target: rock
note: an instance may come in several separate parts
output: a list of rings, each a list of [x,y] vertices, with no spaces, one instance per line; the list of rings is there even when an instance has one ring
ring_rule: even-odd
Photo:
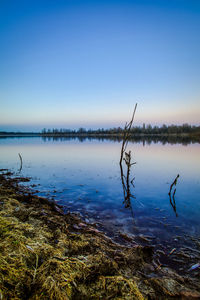
[[[141,234],[138,236],[141,241],[147,242],[151,242],[152,241],[145,236]]]
[[[81,228],[76,224],[74,224],[73,227],[74,229],[79,230]]]
[[[158,249],[157,251],[156,249],[156,253],[159,255],[165,255],[167,254],[163,251]]]
[[[87,231],[93,233],[101,233],[98,229],[90,227],[90,229],[89,227]]]
[[[153,261],[154,247],[150,246],[137,246],[137,252],[140,257],[144,259],[143,260],[147,263],[151,263]]]
[[[87,225],[86,224],[81,222],[81,223],[78,224],[79,227],[87,227]]]
[[[133,238],[132,238],[126,234],[124,233],[119,232],[121,233],[119,233],[120,237],[121,237],[125,240],[129,242],[133,242]]]
[[[26,244],[27,249],[28,249],[33,252],[34,252],[34,250],[31,246],[27,245]]]
[[[57,212],[62,215],[64,215],[64,213],[60,207],[56,205],[54,206],[56,207],[54,207]]]

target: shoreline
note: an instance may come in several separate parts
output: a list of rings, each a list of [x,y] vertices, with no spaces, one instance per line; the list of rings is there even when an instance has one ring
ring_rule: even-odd
[[[21,186],[21,182],[29,181],[29,179],[17,176],[6,170],[1,170],[0,179],[0,286],[0,299],[148,299],[200,299],[200,283],[198,277],[180,276],[174,271],[165,267],[161,268],[155,260],[154,249],[150,246],[142,246],[138,245],[126,246],[115,243],[93,225],[85,223],[79,217],[69,213],[65,215],[60,206],[46,198],[35,196],[29,188]]]
[[[123,136],[119,134],[52,134],[30,133],[16,133],[4,134],[0,133],[0,139],[17,138],[40,138],[44,140],[42,141],[47,141],[51,140],[56,141],[63,141],[67,140],[76,139],[80,141],[89,140],[97,140],[101,141],[105,140],[117,142],[121,142],[123,140]],[[181,134],[132,134],[129,140],[130,142],[147,144],[160,142],[164,144],[166,143],[173,144],[182,144],[186,145],[191,144],[200,144],[200,134],[191,134],[183,133]]]
[[[0,132],[0,137],[51,137],[75,137],[96,138],[103,138],[101,137],[110,138],[114,137],[118,138],[123,139],[123,133],[48,133],[20,132],[15,132],[17,133],[12,132],[4,133]],[[199,133],[133,133],[130,135],[130,139],[147,137],[147,138],[156,137],[164,138],[168,137],[181,138],[195,138],[200,139],[200,137]]]

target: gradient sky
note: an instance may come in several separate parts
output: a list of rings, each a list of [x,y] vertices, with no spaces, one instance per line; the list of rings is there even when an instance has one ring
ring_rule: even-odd
[[[130,117],[136,102],[138,106],[135,123],[168,124],[174,123],[181,124],[186,122],[200,125],[200,0],[132,0],[110,1],[44,0],[0,0],[0,130],[39,130],[44,127],[49,128],[55,127],[74,128],[84,127],[88,128],[122,126]]]

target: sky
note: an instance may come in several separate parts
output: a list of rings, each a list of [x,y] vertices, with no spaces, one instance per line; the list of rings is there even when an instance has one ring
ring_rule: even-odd
[[[122,126],[130,119],[136,101],[138,105],[134,124],[150,123],[154,125],[191,123],[199,126],[200,114],[200,0],[123,0],[119,1],[103,0],[99,1],[57,0],[0,0],[0,130],[6,130],[37,131],[43,128],[106,128]]]

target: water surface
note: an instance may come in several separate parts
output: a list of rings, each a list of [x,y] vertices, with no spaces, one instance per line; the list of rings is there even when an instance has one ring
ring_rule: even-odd
[[[95,139],[89,140],[67,139],[63,140],[43,139],[39,137],[32,138],[12,138],[0,139],[0,168],[9,168],[17,172],[20,166],[18,152],[22,154],[23,162],[22,175],[32,177],[31,184],[41,184],[34,189],[40,190],[39,194],[53,198],[64,206],[65,211],[78,212],[88,222],[97,224],[98,228],[105,231],[107,235],[113,237],[119,242],[120,235],[126,233],[144,243],[150,243],[156,246],[161,245],[167,249],[182,247],[183,240],[188,246],[195,246],[192,240],[200,238],[200,173],[200,144],[195,143],[186,145],[178,144],[163,144],[159,142],[147,144],[140,142],[130,142],[128,146],[132,153],[132,158],[136,163],[131,170],[131,178],[135,178],[132,193],[136,199],[132,199],[130,207],[125,208],[119,163],[121,142]],[[176,213],[170,203],[168,194],[170,185],[178,174],[180,174],[177,184],[175,197]]]

